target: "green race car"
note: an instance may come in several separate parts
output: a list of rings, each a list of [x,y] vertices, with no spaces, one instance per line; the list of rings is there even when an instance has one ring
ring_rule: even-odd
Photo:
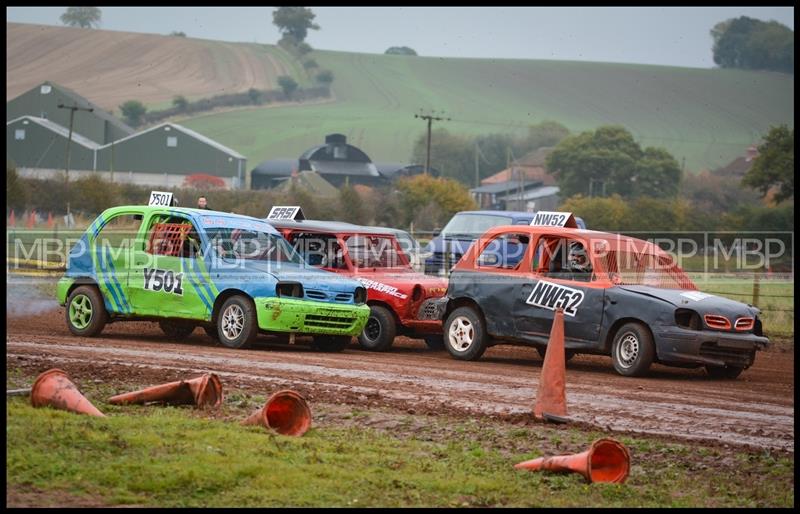
[[[369,316],[365,288],[357,281],[310,267],[271,225],[257,218],[221,212],[165,206],[122,206],[108,209],[96,218],[70,252],[65,276],[58,282],[57,297],[60,305],[66,306],[66,323],[71,332],[79,336],[94,336],[102,331],[106,323],[124,320],[156,320],[166,335],[173,339],[186,338],[197,326],[202,326],[208,335],[230,348],[245,347],[254,341],[259,332],[312,335],[315,347],[324,351],[340,351],[363,330]]]

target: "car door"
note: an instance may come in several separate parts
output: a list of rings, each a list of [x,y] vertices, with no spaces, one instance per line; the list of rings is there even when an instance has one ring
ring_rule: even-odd
[[[576,273],[565,268],[566,253],[571,244],[584,242],[578,238],[550,235],[542,235],[537,238],[524,279],[515,292],[515,306],[514,317],[517,330],[522,338],[539,341],[546,341],[549,337],[556,308],[564,309],[565,338],[577,342],[577,346],[597,346],[603,316],[605,288],[604,284],[597,281],[594,273]]]
[[[138,240],[133,253],[133,265],[129,278],[129,289],[132,302],[137,314],[162,317],[171,317],[197,319],[208,319],[213,301],[199,276],[197,259],[202,259],[203,244],[195,227],[187,216],[171,213],[153,213],[146,222],[142,237]]]
[[[141,224],[142,213],[133,211],[116,213],[106,220],[97,220],[93,226],[94,230],[91,249],[98,285],[104,297],[107,310],[119,314],[131,314],[133,310],[130,299],[129,278],[132,262],[132,254],[138,232]]]

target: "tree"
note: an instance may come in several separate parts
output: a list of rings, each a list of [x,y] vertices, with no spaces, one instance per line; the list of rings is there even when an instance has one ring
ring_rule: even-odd
[[[313,59],[308,59],[303,62],[303,66],[305,70],[310,70],[313,68],[318,68],[319,66],[317,62]]]
[[[61,15],[60,19],[62,23],[69,26],[85,28],[93,28],[100,25],[101,17],[101,10],[97,7],[68,7],[66,11]]]
[[[765,22],[744,16],[738,18],[726,20],[715,25],[710,32],[713,42],[712,47],[714,62],[723,68],[738,68],[777,71],[794,74],[794,35],[791,29],[775,21]]]
[[[173,98],[172,105],[181,112],[185,112],[188,106],[188,101],[183,95],[178,95]]]
[[[787,125],[781,125],[776,127],[772,127],[764,139],[764,143],[758,147],[759,155],[755,160],[753,165],[742,180],[742,185],[758,190],[762,196],[766,196],[772,188],[777,188],[774,198],[776,204],[793,197],[794,177],[794,129],[789,129]]]
[[[669,197],[677,194],[681,172],[676,160],[665,149],[649,148],[643,150],[623,126],[603,126],[592,132],[586,132],[568,137],[559,143],[547,159],[548,171],[555,174],[561,191],[560,195],[564,198],[577,194],[588,196],[607,196],[615,193],[625,198],[649,194],[658,197]]]
[[[445,129],[440,128],[432,130],[431,139],[431,166],[437,168],[443,176],[454,178],[466,184],[474,183],[474,146],[471,140],[463,135],[452,134]],[[427,152],[427,132],[422,132],[414,143],[411,160],[415,163],[425,163]]]
[[[260,105],[263,101],[262,94],[260,90],[251,87],[248,91],[248,96],[252,104]]]
[[[170,36],[181,37],[186,37],[186,35],[184,32],[180,31],[174,31],[169,34]]]
[[[277,26],[282,34],[292,36],[298,43],[304,41],[307,35],[308,29],[319,30],[319,26],[313,22],[315,15],[309,8],[294,6],[289,7],[280,7],[273,11],[273,24]]]
[[[365,224],[369,222],[367,213],[362,199],[353,186],[346,184],[341,187],[339,191],[339,207],[340,215],[339,220],[357,224]]]
[[[21,215],[21,212],[27,205],[29,194],[28,189],[17,173],[16,167],[11,164],[7,161],[7,207],[11,209],[16,209]]]
[[[278,78],[278,84],[282,89],[287,98],[291,99],[292,93],[298,88],[298,84],[292,77],[288,76],[282,76]]]
[[[522,144],[521,153],[523,153],[540,148],[554,146],[569,135],[570,131],[563,125],[555,121],[550,120],[546,120],[534,125],[529,126],[528,133]]]
[[[407,55],[414,56],[418,55],[416,51],[409,47],[405,46],[397,47],[399,46],[392,46],[385,51],[385,54],[390,55]]]
[[[320,71],[316,76],[316,81],[320,84],[328,86],[332,83],[334,79],[334,75],[332,71],[326,69]]]
[[[127,123],[133,127],[137,127],[142,123],[142,119],[147,110],[143,103],[137,100],[130,100],[119,106],[120,110]]]
[[[396,184],[400,195],[400,202],[406,218],[403,223],[407,226],[414,214],[432,203],[437,205],[441,211],[442,219],[436,220],[438,226],[459,211],[475,209],[476,205],[464,185],[455,180],[446,178],[432,176],[423,174],[399,179]]]

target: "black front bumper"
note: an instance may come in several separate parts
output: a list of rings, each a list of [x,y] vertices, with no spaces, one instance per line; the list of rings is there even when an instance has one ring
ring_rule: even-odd
[[[752,365],[756,351],[765,349],[769,344],[768,338],[749,333],[738,333],[703,330],[699,331],[684,329],[677,327],[654,327],[656,350],[659,361],[665,363],[690,363],[702,365],[739,367],[746,368]]]

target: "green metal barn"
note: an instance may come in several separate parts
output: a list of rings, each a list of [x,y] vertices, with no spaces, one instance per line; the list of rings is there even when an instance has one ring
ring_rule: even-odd
[[[7,123],[7,159],[18,168],[27,168],[52,171],[61,171],[65,170],[68,133],[66,128],[48,120],[31,116],[24,116]],[[94,142],[78,134],[73,133],[70,148],[70,154],[69,158],[71,170],[94,170],[96,162],[96,153],[99,146]]]

